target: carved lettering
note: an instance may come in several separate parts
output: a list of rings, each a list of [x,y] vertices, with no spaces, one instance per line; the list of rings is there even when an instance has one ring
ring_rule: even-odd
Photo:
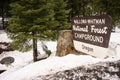
[[[95,25],[92,25],[91,28],[91,32],[93,33],[106,34],[107,34],[107,31],[108,27],[104,27],[100,28],[95,27]]]
[[[88,26],[84,27],[76,26],[78,25],[73,25],[73,30],[78,31],[84,32],[88,32]]]
[[[74,40],[80,41],[82,42],[91,44],[107,48],[109,43],[110,35],[112,27],[112,21],[110,16],[106,15],[99,15],[101,16],[97,16],[81,17],[74,17],[72,21],[72,26],[74,37],[73,35]]]
[[[84,49],[88,51],[89,52],[93,52],[93,48],[88,47],[84,45],[82,45],[82,49]]]

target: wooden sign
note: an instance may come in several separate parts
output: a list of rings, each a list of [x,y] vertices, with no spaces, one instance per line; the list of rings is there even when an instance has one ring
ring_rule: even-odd
[[[110,16],[106,15],[99,15],[101,16],[97,16],[83,17],[74,17],[72,21],[73,38],[74,46],[76,50],[84,53],[89,54],[96,57],[102,57],[102,58],[107,56],[108,55],[107,50],[109,42],[111,30],[112,30],[112,20]]]

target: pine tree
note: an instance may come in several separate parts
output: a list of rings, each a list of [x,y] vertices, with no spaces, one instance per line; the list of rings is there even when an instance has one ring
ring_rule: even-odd
[[[100,14],[103,12],[104,12],[112,17],[113,23],[114,25],[119,24],[120,24],[120,0],[119,1],[111,0],[93,0],[93,6],[94,12],[96,12]]]
[[[92,0],[66,0],[68,4],[68,8],[71,9],[70,14],[70,16],[71,18],[77,16],[90,16],[92,13]]]
[[[50,38],[49,33],[52,34],[50,28],[51,26],[50,25],[54,26],[52,19],[54,15],[53,7],[55,5],[51,3],[50,0],[21,0],[16,2],[15,2],[11,4],[12,9],[11,12],[11,13],[13,16],[11,17],[8,29],[9,35],[11,39],[13,39],[12,47],[18,50],[23,51],[28,51],[32,46],[33,48],[33,53],[34,61],[37,61],[37,40],[40,39],[40,40],[44,39],[48,39]],[[30,42],[32,39],[33,44],[30,44]]]
[[[58,12],[55,9],[59,8],[57,6],[54,2],[54,0],[20,0],[15,2],[14,2],[10,5],[12,9],[10,12],[12,15],[9,22],[9,27],[7,29],[9,37],[13,40],[13,41],[11,45],[14,49],[16,49],[20,51],[27,51],[33,48],[33,60],[36,61],[37,61],[37,41],[40,40],[52,40],[56,38],[56,33],[57,35],[58,30],[62,29],[64,29],[60,27],[62,26],[62,27],[64,26],[68,23],[64,21],[67,21],[66,12],[64,15],[62,14],[60,20],[58,17],[61,13],[59,14],[54,12]],[[65,25],[61,25],[62,24],[63,24]],[[32,45],[31,43],[32,40]],[[63,13],[65,12],[61,12]],[[63,22],[60,22],[61,21]],[[59,26],[59,29],[58,28]]]
[[[6,22],[5,24],[5,18],[9,16],[9,11],[8,13],[9,9],[9,6],[10,0],[0,0],[0,16],[2,19],[2,25],[1,27],[0,25],[1,29],[5,29],[6,25],[5,26]]]
[[[54,8],[55,15],[54,16],[55,21],[57,21],[57,25],[58,24],[55,29],[58,33],[59,30],[70,29],[69,15],[70,9],[67,9],[67,3],[63,0],[54,0],[55,7]]]

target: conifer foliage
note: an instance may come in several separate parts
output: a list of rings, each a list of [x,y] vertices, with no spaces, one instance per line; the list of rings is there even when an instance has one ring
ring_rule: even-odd
[[[9,37],[13,40],[13,43],[10,45],[14,48],[21,51],[27,51],[33,48],[33,60],[36,61],[37,61],[37,41],[40,40],[52,40],[56,38],[57,34],[57,33],[60,29],[64,29],[68,27],[69,27],[67,16],[69,12],[69,10],[67,11],[65,7],[66,7],[66,3],[62,0],[60,0],[57,2],[62,1],[61,2],[60,5],[56,2],[58,1],[56,0],[18,0],[20,1],[16,1],[10,4],[11,8],[12,8],[10,12],[12,15],[12,16],[9,21],[9,27],[7,29]],[[60,10],[59,7],[62,6],[62,7]]]

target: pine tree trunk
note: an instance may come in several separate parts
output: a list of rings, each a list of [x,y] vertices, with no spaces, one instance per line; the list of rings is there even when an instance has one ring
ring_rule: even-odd
[[[33,60],[34,62],[37,61],[37,39],[33,38]],[[34,31],[33,34],[34,36]]]
[[[2,25],[1,29],[4,29],[4,7],[3,4],[1,9],[2,13]]]
[[[86,16],[85,12],[86,13],[85,7],[85,3],[84,0],[82,0],[82,8],[83,10],[82,14],[84,18]]]

